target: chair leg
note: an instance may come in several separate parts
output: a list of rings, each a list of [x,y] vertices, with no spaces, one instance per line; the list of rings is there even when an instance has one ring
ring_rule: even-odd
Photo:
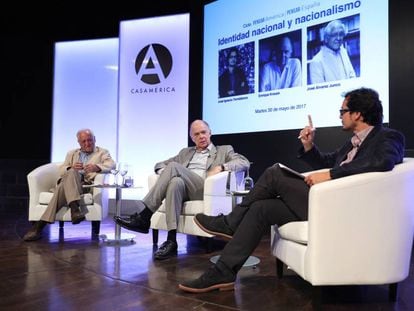
[[[97,235],[95,236],[99,235],[100,231],[100,226],[101,222],[99,221],[92,221],[91,223],[92,229],[91,227],[92,231],[91,232],[92,236]]]
[[[159,230],[157,229],[152,229],[152,235],[153,241],[153,245],[157,245],[158,243]]]
[[[398,283],[391,283],[393,284],[389,284],[389,301],[394,302],[396,302],[398,298]]]
[[[323,286],[312,286],[312,306],[314,310],[321,310],[322,302],[322,296]]]
[[[59,221],[59,229],[63,229],[64,227],[64,221]]]
[[[211,236],[211,238],[207,238],[206,245],[206,253],[210,253],[213,252],[214,246],[214,240]]]
[[[276,258],[276,273],[278,277],[278,278],[282,278],[283,276],[283,270],[284,264],[280,259]]]

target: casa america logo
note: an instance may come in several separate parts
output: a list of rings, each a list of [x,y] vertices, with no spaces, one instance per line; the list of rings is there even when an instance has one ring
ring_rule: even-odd
[[[138,54],[135,61],[135,71],[138,77],[143,83],[154,86],[154,87],[131,89],[131,93],[154,93],[175,92],[175,88],[170,86],[164,86],[171,72],[173,65],[173,59],[169,50],[161,44],[153,43],[144,47]]]

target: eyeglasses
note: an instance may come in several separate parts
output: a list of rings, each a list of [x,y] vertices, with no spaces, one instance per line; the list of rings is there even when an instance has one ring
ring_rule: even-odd
[[[339,109],[340,116],[342,116],[346,113],[352,111],[349,109]]]

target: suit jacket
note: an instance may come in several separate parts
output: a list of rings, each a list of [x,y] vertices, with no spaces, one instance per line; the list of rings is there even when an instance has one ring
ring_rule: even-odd
[[[226,170],[233,171],[240,171],[249,169],[250,163],[247,158],[240,154],[234,152],[233,147],[229,145],[217,146],[212,145],[208,159],[207,164],[206,171],[215,166],[225,164]],[[171,162],[176,162],[181,164],[186,167],[187,167],[194,154],[196,151],[196,147],[187,147],[189,148],[184,148],[175,156],[171,158],[161,162],[157,163],[154,168],[155,172],[160,169],[164,168]]]
[[[112,158],[108,150],[96,146],[95,149],[90,156],[87,164],[95,164],[100,167],[101,171],[100,173],[107,173],[115,166],[115,162]],[[73,166],[74,163],[79,162],[80,148],[69,151],[66,155],[65,160],[61,166],[59,171],[61,177],[69,168]],[[93,181],[97,173],[95,172],[85,174],[85,181],[89,182]]]
[[[395,165],[402,162],[404,156],[405,140],[403,134],[395,130],[384,127],[380,125],[373,128],[358,149],[356,154],[352,161],[341,166],[340,163],[346,158],[348,153],[352,148],[351,140],[345,143],[342,147],[331,153],[326,153],[320,152],[316,146],[306,153],[301,149],[299,157],[311,165],[314,169],[327,168],[331,168],[330,173],[332,179],[338,178],[355,174],[377,171],[387,171],[392,170]]]
[[[322,46],[320,50],[311,61],[309,64],[309,78],[311,84],[354,78],[356,77],[355,71],[349,57],[347,50],[341,45],[339,52],[336,52],[325,46]]]

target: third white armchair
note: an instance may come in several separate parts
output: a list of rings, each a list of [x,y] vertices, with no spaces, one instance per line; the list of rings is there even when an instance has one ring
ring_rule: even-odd
[[[397,299],[397,284],[408,276],[413,243],[414,225],[414,158],[405,158],[403,163],[396,165],[392,171],[367,173],[350,176],[311,186],[309,197],[309,221],[288,223],[278,228],[274,227],[271,248],[272,254],[277,257],[278,275],[282,276],[282,264],[286,265],[304,279],[314,286],[335,285],[357,285],[390,284],[390,300]]]

